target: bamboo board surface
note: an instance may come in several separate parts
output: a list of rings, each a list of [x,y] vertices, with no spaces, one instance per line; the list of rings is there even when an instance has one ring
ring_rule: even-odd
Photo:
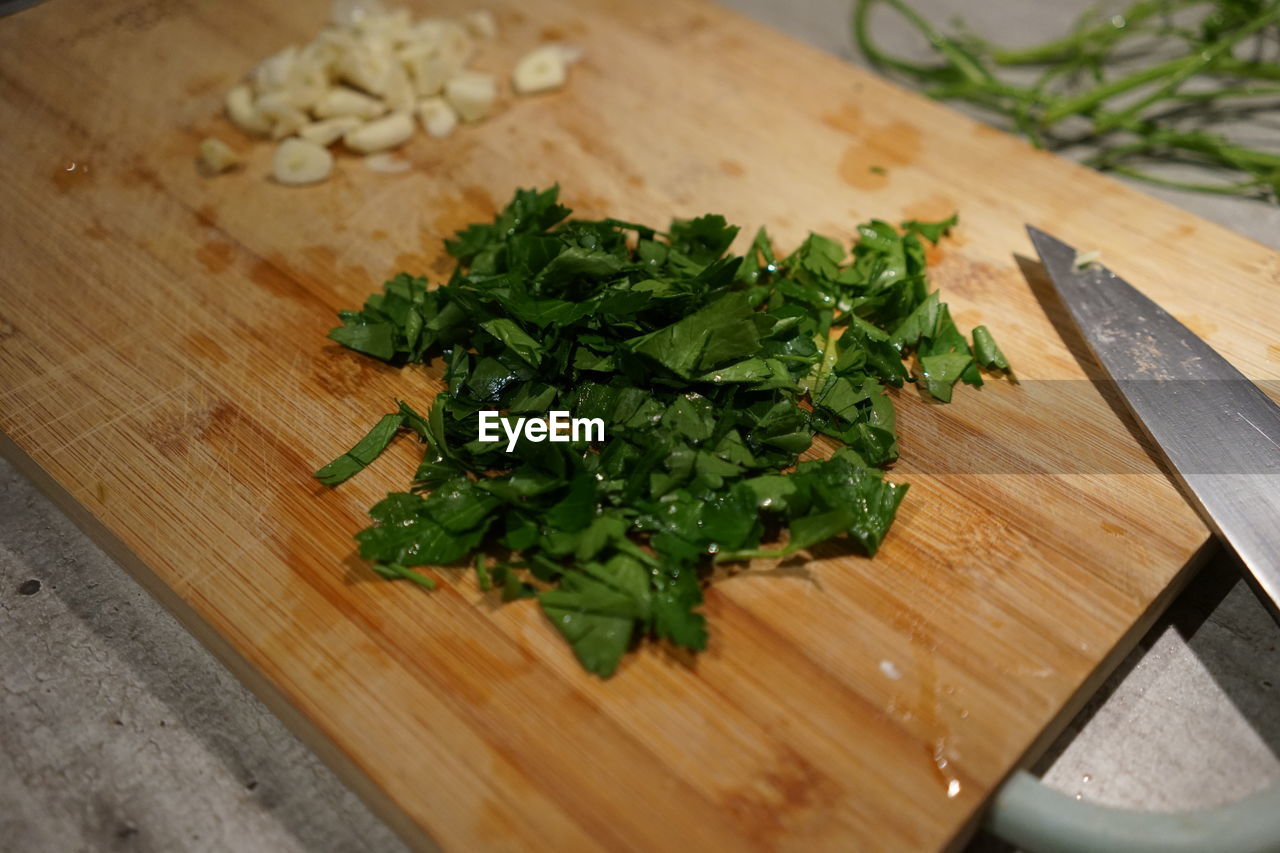
[[[1108,661],[1127,649],[1207,538],[1205,531],[1097,388],[1037,265],[1021,226],[1027,221],[1091,249],[1257,379],[1280,375],[1280,258],[1269,250],[964,118],[712,5],[540,0],[493,3],[503,35],[480,65],[502,70],[541,39],[564,39],[587,50],[564,92],[518,101],[442,142],[419,136],[404,150],[412,170],[387,176],[343,156],[330,183],[299,191],[265,181],[271,146],[247,144],[218,116],[223,92],[259,59],[318,30],[327,3],[56,0],[0,22],[0,431],[4,449],[319,749],[410,841],[453,848],[935,849],[959,843],[1002,778],[1048,737]],[[437,593],[379,581],[354,557],[351,538],[376,498],[407,483],[415,450],[403,441],[364,475],[332,491],[309,478],[401,396],[424,407],[441,385],[439,368],[394,370],[328,343],[333,318],[398,270],[447,275],[441,239],[492,212],[517,187],[555,183],[579,214],[659,222],[714,210],[791,248],[811,229],[848,239],[861,219],[962,215],[957,235],[932,253],[935,280],[962,327],[987,323],[1023,380],[958,391],[950,407],[898,395],[903,457],[893,476],[912,485],[896,525],[874,561],[838,549],[724,578],[707,592],[711,648],[694,660],[645,646],[606,683],[585,674],[531,601],[502,606],[459,570],[440,570]],[[208,180],[195,172],[193,151],[213,132],[251,152],[245,172]]]

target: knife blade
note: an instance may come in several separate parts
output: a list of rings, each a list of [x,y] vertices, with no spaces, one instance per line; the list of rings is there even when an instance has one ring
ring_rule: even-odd
[[[1100,264],[1077,265],[1077,250],[1029,224],[1028,232],[1050,278],[1093,353],[1152,442],[1159,449],[1185,496],[1219,538],[1232,548],[1252,576],[1261,598],[1280,622],[1280,409],[1262,390],[1168,312]]]

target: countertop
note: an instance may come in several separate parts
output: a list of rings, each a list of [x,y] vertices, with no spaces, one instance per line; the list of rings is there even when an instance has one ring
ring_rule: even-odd
[[[153,600],[8,464],[0,461],[0,849],[35,853],[76,850],[399,851],[404,847],[286,728]],[[1046,782],[1081,798],[1109,804],[1160,810],[1192,808],[1229,801],[1280,779],[1280,629],[1255,598],[1228,554],[1215,556],[1036,766]],[[932,20],[946,23],[963,12],[967,25],[995,41],[1024,45],[1062,32],[1089,3],[1075,0],[1048,5],[1028,0],[967,4],[952,0],[917,0],[912,4]],[[724,0],[730,6],[850,61],[857,62],[848,32],[849,0]],[[1280,206],[1140,186],[1147,191],[1280,250]],[[919,44],[885,18],[888,44],[918,52]],[[972,850],[1002,850],[1000,842],[980,835]]]

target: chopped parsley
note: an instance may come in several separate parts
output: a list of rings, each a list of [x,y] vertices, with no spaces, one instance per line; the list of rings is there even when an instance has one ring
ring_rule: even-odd
[[[956,383],[983,384],[979,368],[1007,370],[1005,358],[984,326],[975,330],[972,349],[927,281],[924,241],[936,242],[955,221],[863,224],[852,250],[816,233],[781,260],[762,229],[743,258],[727,253],[739,230],[717,215],[673,221],[666,231],[616,220],[571,220],[555,188],[519,191],[493,222],[468,226],[445,245],[458,264],[449,280],[431,289],[425,279],[401,273],[356,311],[343,311],[331,339],[393,365],[442,361],[447,387],[422,415],[403,401],[349,451],[316,472],[321,481],[335,486],[368,464],[400,429],[416,434],[426,450],[408,491],[390,494],[369,511],[374,524],[357,534],[360,553],[380,575],[435,586],[413,566],[473,565],[481,588],[500,590],[504,600],[533,596],[589,671],[608,677],[633,641],[646,634],[697,651],[707,644],[701,584],[712,561],[782,557],[834,538],[871,556],[882,543],[908,487],[885,479],[884,468],[899,456],[894,407],[886,388],[917,382],[932,396],[947,402]],[[528,417],[558,409],[605,421],[605,440],[589,443],[479,442],[478,411],[494,409]],[[835,440],[829,458],[798,461],[819,433]]]

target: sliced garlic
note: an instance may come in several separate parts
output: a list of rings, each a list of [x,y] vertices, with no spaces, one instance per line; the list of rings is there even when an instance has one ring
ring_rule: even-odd
[[[333,156],[326,148],[298,138],[289,138],[280,143],[275,152],[272,163],[272,174],[276,181],[288,185],[301,185],[319,182],[329,177],[333,166]]]
[[[231,89],[227,95],[225,105],[228,117],[238,128],[251,135],[264,136],[269,135],[273,123],[262,115],[255,105],[252,91],[248,85],[240,85]]]
[[[334,0],[332,5],[331,20],[337,25],[346,27],[357,25],[368,18],[385,14],[385,10],[380,0]]]
[[[280,115],[273,124],[271,135],[272,139],[279,140],[295,134],[303,127],[310,123],[309,117],[302,110],[293,109]]]
[[[481,9],[465,13],[463,17],[463,22],[468,31],[473,35],[480,38],[493,38],[497,33],[496,21],[492,13],[488,10]]]
[[[358,153],[372,153],[397,147],[405,142],[412,136],[414,128],[413,121],[407,113],[393,113],[384,117],[367,122],[347,132],[343,138],[344,146]]]
[[[309,111],[330,88],[330,78],[324,64],[314,60],[300,61],[295,64],[288,83],[284,90],[295,107]]]
[[[390,150],[410,139],[418,124],[432,137],[449,136],[461,121],[479,121],[495,107],[500,83],[493,75],[467,69],[479,40],[495,38],[499,24],[491,11],[477,9],[451,17],[415,19],[407,8],[387,9],[379,0],[333,0],[333,23],[324,27],[308,44],[287,47],[262,61],[226,96],[226,111],[231,121],[248,134],[286,140],[277,149],[273,165],[277,179],[285,183],[308,182],[295,177],[311,169],[328,174],[333,162],[314,158],[306,146],[323,149],[341,138],[352,151],[369,154]],[[561,46],[545,45],[524,57],[513,72],[516,90],[522,93],[551,90],[564,84],[568,65],[577,56]],[[201,160],[207,169],[221,171],[230,152],[212,145],[201,145]],[[404,168],[398,159],[370,158],[369,168],[384,171]]]
[[[496,100],[496,81],[492,75],[470,70],[460,72],[449,79],[445,86],[444,97],[464,121],[476,121],[487,114]]]
[[[299,52],[296,46],[291,45],[279,53],[264,60],[257,66],[251,76],[254,88],[259,94],[286,87],[298,57]]]
[[[1090,250],[1086,251],[1077,252],[1075,258],[1074,265],[1076,269],[1084,269],[1096,264],[1100,263],[1102,255],[1100,250]]]
[[[385,27],[386,31],[398,41],[403,41],[409,37],[413,21],[412,14],[408,8],[402,7],[388,15]]]
[[[555,89],[563,86],[566,80],[566,64],[564,52],[560,46],[552,44],[539,47],[527,54],[516,64],[513,75],[513,85],[516,92],[522,94],[530,94]]]
[[[373,97],[344,86],[330,88],[318,101],[312,110],[317,118],[329,118],[337,116],[355,116],[362,119],[369,119],[377,117],[386,111],[386,106]]]
[[[373,171],[386,174],[391,174],[403,172],[412,168],[409,162],[399,158],[389,152],[382,152],[366,155],[364,159],[366,167]]]
[[[257,97],[254,103],[258,112],[269,120],[275,121],[283,114],[295,108],[287,93],[282,90],[271,90]]]
[[[413,23],[405,35],[406,43],[435,48],[442,40],[445,30],[450,22],[445,18],[425,18]]]
[[[260,96],[255,103],[259,113],[272,122],[271,136],[276,140],[292,135],[300,128],[310,122],[306,114],[296,107],[286,91],[274,91]]]
[[[439,94],[451,73],[455,73],[456,69],[451,69],[434,47],[414,43],[400,52],[399,56],[410,77],[416,96],[425,97]]]
[[[216,138],[211,137],[203,139],[199,146],[200,163],[208,174],[219,174],[227,171],[241,164],[243,160],[226,143]]]
[[[389,67],[385,77],[385,84],[383,96],[383,101],[391,112],[411,112],[414,108],[416,97],[415,89],[403,65],[396,61]]]
[[[410,27],[412,23],[411,15],[408,9],[403,7],[391,11],[367,16],[353,23],[353,28],[363,35],[371,35],[390,40],[401,38]]]
[[[311,44],[304,48],[304,52],[310,51],[330,69],[336,68],[337,63],[344,54],[353,48],[357,41],[355,36],[350,30],[330,27],[322,30]]]
[[[363,120],[354,116],[337,116],[308,124],[300,128],[297,132],[298,136],[307,141],[326,148],[342,138],[345,133],[360,125]]]
[[[341,56],[336,66],[336,71],[339,77],[354,86],[371,94],[380,95],[384,91],[386,74],[393,60],[387,44],[361,40]]]
[[[432,97],[420,101],[417,108],[418,118],[424,129],[431,137],[442,138],[451,134],[458,124],[458,118],[457,114],[442,97]]]
[[[455,21],[445,21],[440,25],[438,37],[434,45],[435,52],[451,74],[461,71],[474,54],[474,42],[462,25]]]

